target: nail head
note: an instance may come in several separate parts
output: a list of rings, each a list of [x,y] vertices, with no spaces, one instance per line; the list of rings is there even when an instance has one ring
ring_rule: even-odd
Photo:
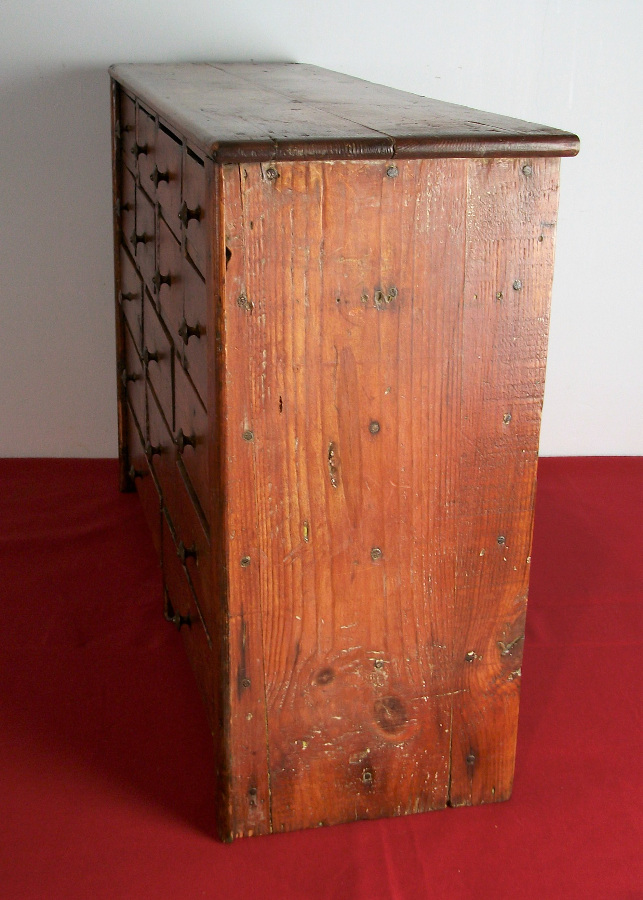
[[[240,563],[241,567],[246,567],[250,566],[251,560],[249,556],[245,556],[241,558]]]
[[[383,555],[382,550],[377,547],[372,548],[372,549],[370,554],[373,561],[379,560]]]
[[[378,421],[374,420],[372,421],[371,421],[369,425],[369,429],[370,433],[374,435],[380,432],[380,425]]]
[[[392,165],[387,168],[386,173],[388,177],[393,178],[398,176],[399,172],[398,168],[396,165]]]

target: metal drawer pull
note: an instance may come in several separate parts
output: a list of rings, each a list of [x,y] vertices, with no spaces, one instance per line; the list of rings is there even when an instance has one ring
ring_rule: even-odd
[[[127,369],[123,368],[121,372],[121,381],[124,387],[127,387],[128,383],[137,381],[142,377],[136,373],[128,373]]]
[[[194,336],[200,339],[205,330],[198,322],[193,326],[188,325],[187,321],[183,317],[178,330],[178,334],[186,345],[188,344],[190,337]]]
[[[134,228],[130,237],[130,242],[136,247],[140,243],[145,243],[149,242],[153,240],[153,235],[148,235],[144,233],[138,234]]]
[[[178,631],[185,625],[191,628],[191,618],[189,614],[187,616],[183,616],[174,610],[167,594],[167,589],[165,592],[164,613],[164,617],[166,621],[176,626]]]
[[[201,220],[203,214],[200,205],[193,209],[190,209],[185,201],[184,201],[180,209],[178,216],[184,226],[187,226],[189,221],[193,219],[199,221]]]
[[[177,547],[177,554],[182,563],[185,565],[188,558],[192,558],[196,560],[197,556],[197,552],[194,544],[191,548],[186,548],[183,542],[184,541],[180,541]]]
[[[161,274],[160,270],[157,269],[152,279],[153,284],[157,292],[159,291],[161,286],[165,284],[166,285],[170,286],[172,282],[172,277],[170,274],[164,275]]]
[[[155,351],[150,352],[146,346],[143,351],[142,356],[143,363],[147,366],[153,361],[158,363],[159,359],[159,352]]]
[[[161,455],[161,447],[157,445],[153,445],[148,441],[146,441],[144,449],[145,454],[148,460],[151,460],[153,456],[157,455]]]
[[[179,453],[183,454],[186,446],[190,446],[194,448],[196,445],[196,436],[186,436],[181,428],[177,435],[176,439],[176,443]]]
[[[154,183],[155,188],[158,188],[158,183],[162,181],[169,182],[169,173],[160,171],[156,165],[153,171],[150,176],[150,180]]]

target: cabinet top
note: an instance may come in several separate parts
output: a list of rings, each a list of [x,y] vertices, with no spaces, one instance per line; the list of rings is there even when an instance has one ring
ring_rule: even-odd
[[[173,124],[208,155],[221,162],[314,159],[455,157],[575,156],[580,142],[575,134],[408,93],[310,65],[290,63],[187,63],[183,64],[125,64],[110,67],[110,76],[166,121]]]

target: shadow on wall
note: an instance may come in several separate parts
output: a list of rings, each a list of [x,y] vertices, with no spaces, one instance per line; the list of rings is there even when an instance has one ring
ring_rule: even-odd
[[[0,364],[4,389],[0,394],[0,412],[7,427],[0,430],[0,455],[113,455],[115,448],[114,356],[111,167],[109,78],[106,69],[62,69],[57,72],[37,71],[34,77],[15,82],[3,89],[0,99],[2,178],[0,182],[0,207],[5,211],[0,228],[0,302],[3,322]]]

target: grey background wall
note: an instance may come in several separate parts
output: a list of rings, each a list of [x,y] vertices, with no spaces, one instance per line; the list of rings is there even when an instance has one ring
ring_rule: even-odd
[[[114,456],[116,447],[109,115],[107,65],[124,61],[281,60],[309,62],[421,94],[576,131],[582,140],[581,156],[563,163],[549,362],[541,447],[543,455],[643,454],[643,293],[640,274],[643,240],[642,115],[643,4],[635,0],[547,0],[535,5],[506,0],[395,0],[327,0],[323,4],[294,0],[223,2],[219,0],[101,0],[1,0],[0,15],[0,456]]]

